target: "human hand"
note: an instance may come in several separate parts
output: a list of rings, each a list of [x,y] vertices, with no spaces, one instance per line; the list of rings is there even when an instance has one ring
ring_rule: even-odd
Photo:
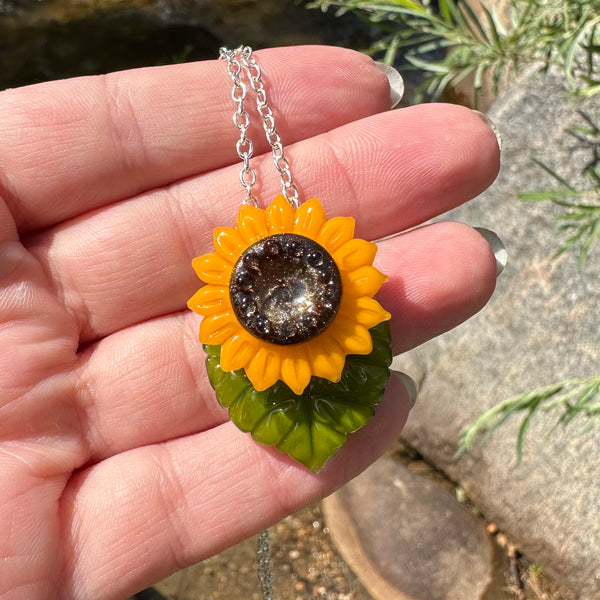
[[[328,494],[368,466],[400,432],[408,413],[408,393],[394,376],[373,421],[356,433],[317,476],[275,450],[257,444],[231,424],[207,383],[203,352],[198,340],[199,317],[184,307],[199,283],[190,266],[192,258],[211,250],[213,227],[232,222],[244,193],[239,184],[229,79],[222,63],[211,61],[42,84],[0,93],[0,379],[0,595],[7,599],[119,599],[249,536],[308,503]],[[495,179],[500,155],[494,134],[471,110],[449,105],[425,105],[390,112],[387,80],[368,57],[343,49],[310,47],[257,52],[281,135],[302,197],[319,196],[329,216],[355,216],[358,237],[379,239],[413,227],[479,194]],[[390,277],[377,297],[393,316],[391,323],[395,353],[405,351],[460,323],[481,308],[494,290],[495,259],[483,237],[466,225],[439,222],[381,242],[375,265]],[[280,191],[278,183],[261,132],[251,130],[263,207]]]

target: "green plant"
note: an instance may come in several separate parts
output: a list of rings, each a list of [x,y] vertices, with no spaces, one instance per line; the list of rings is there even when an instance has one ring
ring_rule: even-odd
[[[592,160],[585,169],[584,173],[589,185],[583,190],[568,182],[547,165],[535,159],[536,163],[562,186],[557,189],[518,194],[521,200],[531,202],[549,201],[565,210],[555,217],[559,222],[559,233],[566,234],[555,254],[555,258],[570,250],[578,249],[578,267],[580,271],[584,266],[591,248],[600,236],[600,129],[582,113],[579,114],[588,121],[586,126],[574,126],[567,131],[591,147],[594,155]]]
[[[399,53],[412,67],[425,71],[427,93],[434,99],[440,96],[447,87],[456,85],[467,77],[472,75],[475,91],[481,90],[484,75],[490,72],[495,89],[502,80],[530,68],[546,70],[556,67],[562,70],[567,87],[579,96],[590,96],[600,91],[600,80],[594,70],[600,55],[600,2],[596,0],[508,0],[506,10],[500,15],[481,4],[479,17],[466,0],[438,0],[437,4],[430,0],[312,0],[307,6],[325,11],[334,7],[338,15],[351,11],[379,28],[382,32],[382,38],[365,51],[372,55],[383,55],[383,60],[390,65],[397,60]]]
[[[523,440],[534,416],[541,410],[559,412],[557,424],[567,425],[577,417],[586,419],[580,431],[588,431],[600,417],[600,375],[587,378],[569,380],[541,387],[529,392],[517,395],[493,407],[479,416],[463,429],[457,456],[463,455],[483,433],[490,434],[512,417],[518,414],[523,415],[517,438],[517,449],[518,461],[522,456]],[[593,159],[583,171],[590,186],[583,190],[571,184],[544,163],[533,160],[561,185],[556,189],[518,194],[521,200],[532,202],[548,201],[564,210],[555,217],[559,222],[559,232],[566,234],[555,254],[555,258],[568,251],[578,251],[578,269],[583,269],[592,246],[600,236],[600,129],[584,113],[579,113],[588,123],[584,126],[575,126],[566,130],[591,148]]]
[[[476,439],[486,432],[490,434],[516,414],[523,415],[517,438],[517,452],[519,461],[522,455],[523,440],[533,418],[540,410],[559,412],[557,424],[567,425],[577,417],[584,417],[585,422],[580,431],[588,431],[600,417],[600,375],[587,378],[569,380],[541,387],[532,391],[517,395],[493,407],[478,417],[463,429],[457,456],[461,455],[472,446]],[[592,159],[583,172],[589,184],[586,189],[580,189],[567,181],[545,164],[535,159],[533,160],[561,185],[556,189],[519,194],[520,200],[532,202],[548,201],[564,210],[555,217],[559,222],[559,233],[566,234],[555,253],[555,259],[567,251],[578,251],[578,270],[584,267],[591,248],[600,236],[600,128],[581,112],[581,117],[586,120],[586,125],[577,125],[566,130],[591,149]]]
[[[532,421],[533,416],[540,410],[549,411],[559,411],[556,425],[567,425],[577,417],[587,417],[581,431],[588,431],[600,417],[600,376],[581,379],[573,379],[541,387],[523,394],[517,395],[496,405],[479,416],[463,430],[457,454],[457,458],[471,447],[479,436],[485,432],[489,435],[515,414],[524,414],[519,431],[517,441],[517,448],[518,460],[521,460],[524,437]]]

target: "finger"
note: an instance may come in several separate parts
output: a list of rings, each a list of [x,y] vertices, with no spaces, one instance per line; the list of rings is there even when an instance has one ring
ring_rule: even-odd
[[[78,343],[78,332],[64,306],[58,302],[50,289],[43,269],[20,242],[16,226],[4,201],[0,197],[0,366],[0,439],[5,439],[8,431],[13,434],[26,428],[32,433],[32,426],[20,419],[21,413],[14,406],[15,400],[23,396],[40,381],[67,366],[72,365]]]
[[[471,227],[455,222],[441,222],[418,229],[406,234],[394,243],[381,244],[375,263],[390,279],[377,294],[382,306],[391,306],[393,311],[392,329],[393,335],[393,348],[395,355],[404,352],[455,327],[475,314],[485,306],[494,291],[496,282],[496,259],[487,241]]]
[[[236,166],[182,184],[106,208],[94,214],[52,230],[29,242],[31,249],[53,277],[56,285],[68,308],[79,319],[83,341],[94,339],[136,322],[181,309],[199,283],[189,266],[191,258],[212,250],[213,226],[233,224],[240,197]],[[497,141],[491,130],[471,110],[449,105],[426,105],[377,115],[296,145],[289,152],[305,194],[320,196],[329,215],[351,215],[357,218],[357,236],[374,239],[395,233],[446,211],[483,191],[497,175],[499,156]],[[264,185],[261,197],[271,199],[278,191],[271,164],[259,170]]]
[[[67,581],[72,581],[72,588],[64,590],[64,597],[95,598],[123,598],[178,569],[206,558],[250,536],[303,506],[328,494],[360,472],[381,454],[402,429],[408,413],[408,396],[399,379],[393,378],[382,404],[377,408],[375,417],[365,428],[350,436],[346,444],[317,476],[275,450],[260,445],[228,423],[204,433],[159,445],[142,448],[111,458],[74,476],[66,491],[62,501],[65,542],[71,546],[64,574]]]
[[[79,370],[74,373],[80,393],[79,404],[82,408],[91,461],[97,461],[122,451],[209,429],[227,420],[227,412],[218,406],[214,392],[208,384],[205,368],[205,355],[198,340],[199,318],[194,313],[184,312],[138,325],[111,335],[88,349]],[[440,223],[411,231],[381,243],[376,266],[391,277],[377,296],[393,316],[391,323],[395,352],[402,352],[456,325],[479,310],[489,298],[494,288],[496,268],[494,256],[484,239],[469,227],[456,223]]]
[[[223,61],[207,62],[141,69],[100,76],[47,83],[0,93],[0,140],[2,171],[0,183],[18,225],[23,232],[42,228],[111,202],[234,162],[237,158],[235,143],[240,134],[231,121],[235,106],[231,98],[232,84]],[[350,121],[390,108],[390,94],[387,79],[369,57],[349,50],[316,46],[265,50],[257,53],[264,72],[265,86],[276,116],[279,133],[288,144]],[[254,142],[256,155],[267,150],[268,145],[258,119],[254,118],[254,126],[247,132]],[[249,97],[247,105],[250,113],[254,98]]]

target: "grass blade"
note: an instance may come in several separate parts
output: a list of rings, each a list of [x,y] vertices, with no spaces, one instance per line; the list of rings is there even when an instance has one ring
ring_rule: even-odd
[[[472,9],[468,2],[463,1],[458,4],[459,9],[465,13],[465,20],[471,23],[475,28],[475,30],[471,29],[475,37],[477,37],[476,32],[478,32],[480,37],[481,41],[488,43],[490,42],[487,33],[479,20]]]
[[[516,447],[517,459],[521,461],[525,436],[529,430],[534,418],[541,409],[557,411],[563,410],[557,419],[557,425],[566,426],[578,416],[584,419],[584,424],[580,429],[581,434],[589,431],[600,419],[600,375],[588,378],[568,380],[544,386],[508,399],[489,409],[463,428],[459,445],[455,458],[458,458],[472,447],[481,436],[489,436],[513,416],[519,413],[525,413],[519,428]]]

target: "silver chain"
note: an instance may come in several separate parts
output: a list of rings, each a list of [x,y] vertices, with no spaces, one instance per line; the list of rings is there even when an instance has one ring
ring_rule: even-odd
[[[257,109],[261,118],[267,141],[269,142],[275,167],[279,173],[282,187],[282,192],[293,208],[299,208],[298,190],[293,180],[280,136],[276,129],[273,113],[268,103],[260,68],[254,59],[252,49],[248,46],[241,46],[233,50],[222,47],[218,58],[227,61],[227,70],[233,82],[232,99],[237,105],[237,109],[233,116],[233,122],[240,132],[240,138],[236,145],[237,153],[243,163],[239,176],[241,184],[246,190],[246,196],[242,204],[258,205],[257,200],[252,193],[252,187],[256,182],[256,171],[249,165],[253,152],[253,144],[247,135],[250,119],[248,112],[244,109],[244,102],[247,96],[248,86],[243,80],[244,76],[248,79],[250,86],[255,93]]]
[[[273,600],[273,577],[271,559],[271,554],[268,530],[264,530],[259,535],[257,543],[257,563],[259,584],[263,600]]]
[[[293,180],[280,136],[276,129],[273,113],[268,103],[260,68],[252,55],[253,51],[249,46],[241,46],[233,50],[220,48],[219,58],[227,61],[227,71],[232,79],[233,85],[231,96],[238,107],[233,116],[233,122],[240,132],[240,137],[236,144],[236,150],[243,164],[239,174],[240,182],[247,192],[243,203],[258,206],[258,202],[251,189],[256,182],[256,172],[250,165],[250,160],[253,154],[253,144],[247,134],[251,118],[243,106],[249,86],[242,80],[245,75],[256,95],[257,110],[261,118],[267,141],[271,147],[274,165],[280,176],[283,194],[293,208],[299,208],[298,191]],[[259,584],[263,600],[273,600],[273,578],[268,530],[259,533],[257,545],[257,563]]]

